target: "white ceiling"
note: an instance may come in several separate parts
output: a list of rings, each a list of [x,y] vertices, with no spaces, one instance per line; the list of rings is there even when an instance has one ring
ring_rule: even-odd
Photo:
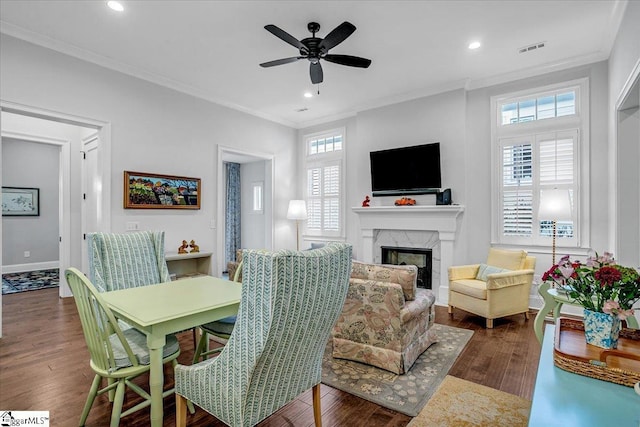
[[[626,6],[626,0],[418,1],[183,1],[122,0],[126,10],[120,14],[106,7],[106,1],[2,0],[0,4],[0,31],[8,34],[215,102],[298,128],[348,116],[363,110],[461,87],[475,88],[581,64],[607,59]],[[358,30],[329,53],[361,56],[373,60],[368,70],[323,62],[324,82],[318,86],[321,94],[305,100],[302,93],[319,89],[310,82],[308,60],[264,69],[258,63],[298,55],[297,50],[266,31],[263,25],[274,24],[299,39],[310,36],[306,23],[313,21],[320,23],[320,38],[345,20],[354,24]],[[519,55],[518,48],[544,41],[544,48]],[[474,52],[466,48],[471,40],[480,40],[483,46]]]

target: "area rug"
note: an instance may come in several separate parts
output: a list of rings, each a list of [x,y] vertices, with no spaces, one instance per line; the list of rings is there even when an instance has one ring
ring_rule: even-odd
[[[15,293],[42,289],[55,287],[59,286],[59,269],[47,269],[28,272],[14,273],[7,273],[2,275],[2,295]]]
[[[518,396],[447,375],[433,396],[418,416],[411,421],[407,427],[527,427],[531,402]]]
[[[437,333],[439,341],[427,349],[418,359],[409,372],[403,375],[397,375],[385,370],[361,363],[340,359],[333,358],[331,341],[330,339],[323,357],[322,378],[322,383],[391,409],[413,417],[417,415],[445,377],[457,358],[473,335],[473,331],[438,324],[434,326]]]

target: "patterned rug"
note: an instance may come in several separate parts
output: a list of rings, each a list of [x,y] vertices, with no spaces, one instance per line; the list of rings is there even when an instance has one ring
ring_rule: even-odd
[[[2,295],[55,287],[59,286],[59,269],[48,269],[46,270],[41,270],[17,273],[8,273],[2,275]]]
[[[407,427],[527,427],[531,405],[530,401],[517,396],[488,387],[450,376],[446,377],[420,414],[409,423]]]
[[[417,415],[432,395],[445,377],[457,358],[473,335],[473,331],[438,324],[434,324],[439,341],[427,349],[418,359],[409,372],[403,375],[397,375],[385,370],[357,362],[333,358],[330,339],[323,357],[322,383],[391,409],[413,417]]]

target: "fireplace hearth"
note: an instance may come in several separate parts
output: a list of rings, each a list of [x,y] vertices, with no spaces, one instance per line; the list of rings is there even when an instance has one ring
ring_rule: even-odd
[[[404,265],[414,265],[418,267],[418,271],[417,286],[421,288],[432,289],[432,250],[423,248],[395,247],[381,246],[381,258],[383,264]]]

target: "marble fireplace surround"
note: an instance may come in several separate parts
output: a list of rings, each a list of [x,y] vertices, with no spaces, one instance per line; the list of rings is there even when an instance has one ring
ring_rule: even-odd
[[[464,210],[464,206],[459,205],[433,206],[385,206],[355,207],[351,209],[358,215],[362,240],[362,262],[381,263],[381,246],[395,246],[399,247],[432,249],[432,287],[437,297],[437,304],[446,305],[448,300],[448,281],[447,268],[452,265],[453,255],[453,249],[458,223],[458,217]]]

